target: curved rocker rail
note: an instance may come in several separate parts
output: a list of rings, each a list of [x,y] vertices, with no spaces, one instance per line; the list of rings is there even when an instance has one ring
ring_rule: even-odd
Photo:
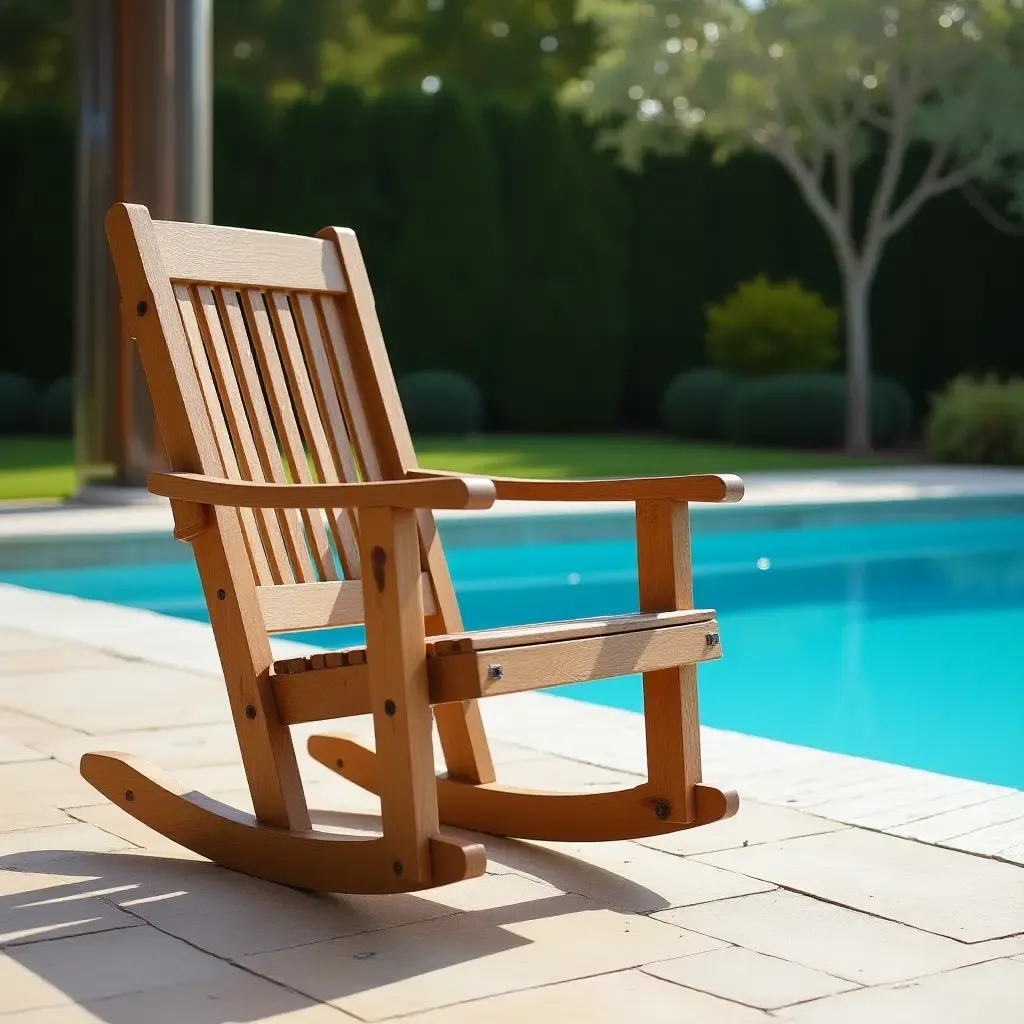
[[[118,752],[85,753],[81,761],[81,774],[88,782],[126,812],[173,841],[225,867],[281,884],[316,891],[368,894],[408,892],[447,884],[484,874],[487,858],[482,844],[441,836],[431,836],[431,878],[420,882],[404,879],[385,839],[357,839],[318,831],[298,832],[261,825],[253,816],[194,792],[187,792],[162,779],[152,766]]]
[[[494,836],[550,841],[583,842],[634,839],[689,829],[733,816],[740,804],[736,793],[700,784],[696,785],[696,818],[690,821],[673,820],[673,810],[659,795],[650,781],[631,789],[599,793],[561,794],[504,787],[495,783],[475,785],[454,780],[442,775],[437,777],[437,794],[440,819],[445,824]],[[309,738],[308,751],[315,760],[362,788],[375,793],[379,792],[376,753],[341,734],[318,734]]]

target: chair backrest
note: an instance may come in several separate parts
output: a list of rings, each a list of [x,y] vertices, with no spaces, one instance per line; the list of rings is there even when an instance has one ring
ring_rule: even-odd
[[[345,482],[402,478],[418,464],[383,341],[365,266],[354,234],[346,229],[326,228],[315,238],[214,226],[153,221],[145,207],[117,204],[107,217],[107,230],[121,288],[123,312],[130,328],[149,315],[159,320],[159,335],[130,329],[139,342],[157,418],[172,470],[251,481]],[[349,624],[363,620],[356,517],[346,510],[240,510],[229,520],[240,532],[268,633]],[[419,514],[428,630],[433,633],[461,629],[457,605],[431,513]]]

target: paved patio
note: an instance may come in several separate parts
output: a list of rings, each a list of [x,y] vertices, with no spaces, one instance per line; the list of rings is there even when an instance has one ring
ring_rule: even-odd
[[[77,775],[77,759],[85,749],[121,749],[150,758],[196,788],[244,808],[248,801],[222,685],[213,674],[207,628],[138,612],[2,587],[0,623],[22,618],[21,628],[0,631],[0,1020],[28,1024],[209,1024],[403,1020],[408,1022],[693,1021],[729,1024],[761,1022],[1024,1022],[1024,868],[1010,862],[1024,836],[1024,795],[706,729],[707,778],[735,784],[747,798],[736,818],[706,828],[648,841],[585,846],[488,840],[489,872],[482,878],[415,896],[355,897],[307,894],[234,874],[193,857],[106,803]],[[584,790],[632,783],[642,752],[634,715],[528,693],[485,704],[502,778],[514,785]],[[318,827],[373,831],[377,802],[301,754]],[[949,849],[893,833],[916,825],[936,842],[1003,827],[1002,859]],[[871,829],[847,824],[859,814],[875,821]],[[366,720],[347,724],[365,737]],[[295,730],[300,751],[309,730]]]

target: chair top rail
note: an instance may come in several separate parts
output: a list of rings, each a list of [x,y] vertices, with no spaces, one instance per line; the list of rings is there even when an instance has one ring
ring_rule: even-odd
[[[345,293],[348,289],[336,246],[332,240],[212,225],[159,221],[152,221],[166,273],[172,280],[282,291]]]

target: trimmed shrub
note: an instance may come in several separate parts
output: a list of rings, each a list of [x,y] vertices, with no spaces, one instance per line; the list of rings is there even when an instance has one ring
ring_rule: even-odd
[[[707,342],[710,359],[717,366],[744,376],[808,373],[824,370],[836,361],[839,316],[836,310],[826,305],[819,295],[806,291],[796,280],[777,284],[760,275],[752,281],[742,284],[720,304],[706,306],[708,326]]]
[[[723,436],[732,443],[788,447],[829,449],[842,447],[845,432],[846,384],[843,374],[784,374],[741,382],[734,391],[723,418]],[[871,423],[873,444],[883,446],[905,439],[909,430],[910,402],[902,388],[893,382],[878,378],[871,382]]]
[[[1024,380],[1017,378],[1002,383],[993,375],[978,381],[966,376],[955,378],[945,390],[934,398],[931,415],[927,425],[926,436],[929,453],[938,461],[962,463],[1008,465],[1024,465]]]
[[[12,435],[32,432],[36,426],[40,401],[39,390],[35,383],[24,376],[0,372],[0,435]]]
[[[686,439],[721,439],[725,410],[739,381],[733,374],[714,368],[702,368],[679,374],[672,380],[664,394],[661,405],[662,426],[669,434]]]
[[[62,377],[50,385],[43,394],[38,409],[38,427],[41,433],[56,436],[69,436],[73,431],[74,382],[71,377]]]
[[[464,375],[444,370],[426,370],[410,374],[398,380],[399,391],[411,432],[420,436],[465,435],[479,432],[483,422],[483,403],[478,387]]]
[[[913,402],[908,391],[900,384],[888,377],[875,377],[872,382],[872,430],[874,443],[882,447],[890,447],[906,441],[911,437],[915,423]]]

